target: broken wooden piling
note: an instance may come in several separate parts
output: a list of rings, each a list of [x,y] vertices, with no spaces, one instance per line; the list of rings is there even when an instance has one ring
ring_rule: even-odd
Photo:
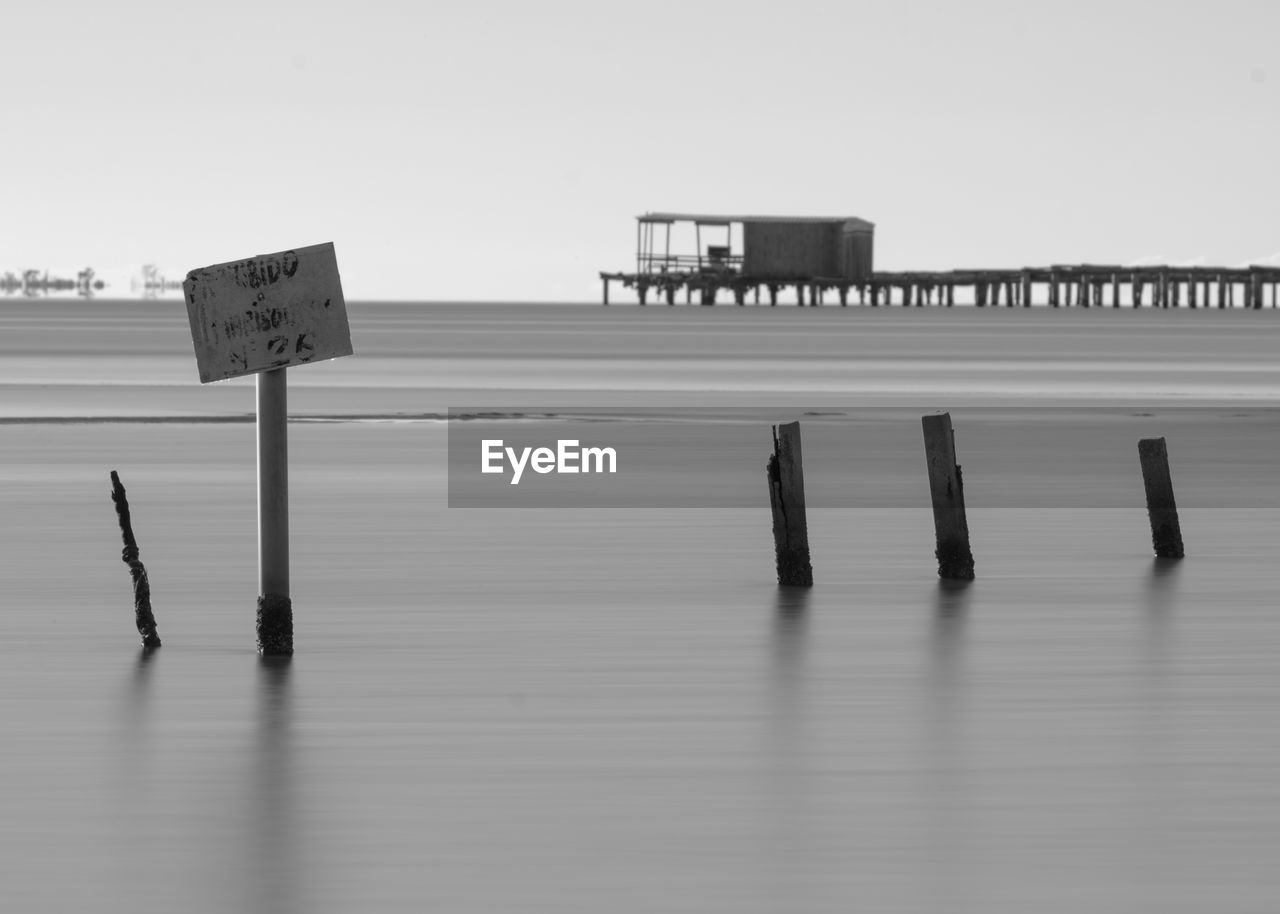
[[[1139,440],[1139,452],[1152,536],[1153,547],[1157,556],[1163,558],[1184,558],[1184,549],[1171,481],[1165,438]]]
[[[922,417],[927,466],[935,526],[938,573],[941,579],[974,580],[974,561],[970,546],[964,499],[961,469],[955,462],[954,435],[950,415],[945,413]]]
[[[773,426],[774,451],[769,460],[767,468],[775,549],[777,580],[780,585],[810,587],[813,581],[807,533],[807,520],[805,503],[800,428],[799,421]]]
[[[145,649],[159,648],[161,644],[151,606],[149,581],[145,567],[139,558],[139,549],[132,529],[130,511],[125,490],[116,471],[112,470],[110,474],[112,485],[112,496],[118,518],[123,540],[122,559],[129,568],[134,591],[135,623]]]

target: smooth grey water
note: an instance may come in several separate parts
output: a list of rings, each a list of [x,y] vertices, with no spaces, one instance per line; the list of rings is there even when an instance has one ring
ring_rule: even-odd
[[[292,423],[293,572],[298,653],[290,664],[262,663],[253,652],[255,564],[252,424],[207,422],[252,410],[248,384],[198,386],[180,304],[5,304],[0,313],[0,502],[4,507],[0,641],[0,897],[12,911],[264,911],[1272,911],[1280,901],[1280,741],[1276,547],[1280,533],[1273,491],[1254,508],[1238,499],[1240,480],[1266,482],[1277,399],[1273,313],[1043,313],[352,305],[356,358],[290,372],[295,415],[334,419]],[[969,499],[979,579],[966,588],[942,587],[934,576],[931,517],[913,504],[810,509],[816,588],[782,592],[774,585],[767,508],[447,509],[445,424],[426,417],[455,405],[758,405],[765,440],[773,407],[892,402],[909,412],[997,399],[1022,405],[1138,402],[1152,423],[1189,422],[1185,402],[1216,403],[1175,476],[1198,493],[1182,517],[1188,560],[1156,562],[1141,509],[1096,497],[1047,509]],[[165,647],[140,655],[106,476],[113,467],[127,485]],[[824,461],[842,485],[899,486],[924,467],[880,451],[871,463]],[[1090,459],[1043,466],[1058,486],[1096,493],[1102,451],[1087,445]],[[987,436],[961,430],[968,485],[1000,491],[977,471]],[[680,474],[690,493],[725,482],[696,462]],[[1221,433],[1222,454],[1201,444]]]

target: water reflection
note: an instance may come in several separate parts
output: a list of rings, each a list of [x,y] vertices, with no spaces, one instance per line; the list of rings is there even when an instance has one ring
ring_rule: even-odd
[[[928,690],[921,719],[926,731],[921,742],[929,762],[922,776],[921,786],[928,813],[924,820],[935,868],[928,888],[936,910],[945,910],[958,898],[972,897],[975,890],[967,856],[975,826],[970,811],[976,788],[970,777],[972,761],[967,747],[966,642],[974,586],[972,582],[939,580],[935,589],[925,681]]]
[[[806,910],[813,887],[797,874],[804,872],[795,861],[810,859],[822,842],[814,827],[818,818],[813,801],[815,787],[809,774],[812,754],[807,713],[806,676],[810,588],[779,586],[775,592],[771,652],[771,702],[766,733],[768,765],[764,784],[767,801],[765,812],[771,827],[767,830],[764,858],[771,862],[767,883],[774,910]]]
[[[780,688],[792,689],[803,665],[809,602],[812,593],[811,588],[779,586],[775,594],[773,651],[775,660],[774,677]]]
[[[130,706],[136,710],[141,707],[149,691],[149,686],[154,666],[154,662],[159,652],[159,648],[145,646],[140,648],[134,666],[132,681],[132,696],[134,700]]]
[[[292,657],[260,657],[258,661],[257,694],[257,728],[249,812],[251,859],[249,865],[254,906],[259,911],[290,912],[303,910],[297,891],[298,865],[297,840],[298,827],[294,780],[293,713],[290,684]]]
[[[1149,615],[1156,614],[1163,615],[1170,605],[1174,586],[1177,580],[1184,561],[1180,559],[1153,557],[1145,588],[1147,610]]]
[[[1183,560],[1154,557],[1145,581],[1144,596],[1146,631],[1145,645],[1146,651],[1144,659],[1148,666],[1148,672],[1157,676],[1160,672],[1162,659],[1168,647],[1172,610],[1175,600],[1176,586]]]
[[[939,580],[935,594],[931,646],[932,673],[935,684],[954,685],[958,672],[965,628],[972,596],[972,581]]]
[[[121,776],[124,782],[130,786],[130,797],[134,796],[132,787],[140,787],[142,770],[150,755],[149,739],[148,735],[153,674],[156,668],[157,648],[142,647],[126,677],[123,699],[120,703],[120,726],[116,731],[118,742],[114,756],[122,762]]]
[[[808,620],[808,608],[811,590],[807,588],[779,586],[775,598],[772,647],[772,754],[777,764],[789,767],[802,736],[801,721],[804,711],[803,687]]]

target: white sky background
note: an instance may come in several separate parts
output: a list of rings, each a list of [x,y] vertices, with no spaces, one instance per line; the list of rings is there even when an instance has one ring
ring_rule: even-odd
[[[200,4],[122,0],[112,3],[25,2],[6,9],[0,76],[6,130],[0,144],[0,269],[97,267],[102,274],[156,261],[175,279],[192,267],[323,241],[335,241],[348,299],[599,300],[598,271],[633,267],[636,214],[649,210],[860,216],[876,223],[877,269],[926,269],[1157,259],[1234,265],[1280,251],[1280,3],[1028,2],[634,2],[420,3],[228,2]]]

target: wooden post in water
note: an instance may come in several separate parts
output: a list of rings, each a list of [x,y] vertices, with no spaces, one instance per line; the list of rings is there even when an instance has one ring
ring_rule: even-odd
[[[609,304],[609,294],[610,280],[606,277],[602,277],[603,289],[603,305],[608,306]]]
[[[807,532],[807,522],[804,491],[800,427],[799,421],[773,426],[774,451],[769,460],[767,468],[775,549],[777,580],[780,585],[810,587],[813,583]]]
[[[112,496],[121,530],[123,543],[122,560],[129,568],[134,591],[135,605],[135,623],[144,648],[153,649],[161,646],[150,601],[149,581],[145,567],[140,560],[138,546],[132,530],[130,511],[125,490],[116,471],[112,469],[110,476],[112,487]]]
[[[927,467],[935,526],[938,573],[940,578],[955,580],[974,580],[974,561],[969,542],[961,469],[955,462],[954,435],[950,415],[946,412],[922,418]]]
[[[1154,550],[1156,555],[1163,558],[1184,558],[1184,550],[1171,480],[1165,438],[1139,440],[1139,453],[1143,477]]]

